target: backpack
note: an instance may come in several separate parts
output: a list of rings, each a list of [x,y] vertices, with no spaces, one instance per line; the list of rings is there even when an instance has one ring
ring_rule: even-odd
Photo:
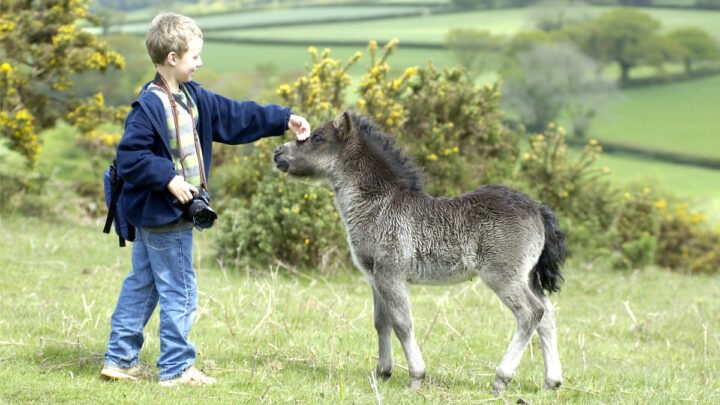
[[[106,171],[104,175],[104,190],[108,213],[103,231],[105,233],[110,233],[110,229],[114,220],[115,223],[115,232],[119,238],[119,247],[125,247],[125,241],[133,242],[135,238],[135,227],[128,222],[124,213],[124,204],[121,195],[124,182],[117,172],[117,159],[115,158]]]

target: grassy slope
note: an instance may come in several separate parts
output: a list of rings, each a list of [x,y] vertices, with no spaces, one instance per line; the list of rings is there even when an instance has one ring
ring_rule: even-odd
[[[199,366],[220,379],[219,385],[205,389],[188,388],[162,389],[154,381],[159,350],[157,314],[146,329],[146,346],[140,355],[148,377],[137,383],[107,383],[98,376],[109,331],[109,321],[122,279],[128,270],[130,249],[118,249],[113,238],[100,234],[98,225],[74,225],[3,216],[0,220],[0,232],[7,243],[0,244],[0,259],[3,264],[0,303],[0,402],[66,402],[243,403],[260,401],[314,403],[372,403],[376,401],[367,379],[375,363],[376,339],[372,321],[372,304],[366,281],[355,272],[328,281],[315,276],[301,276],[282,269],[279,275],[268,270],[255,274],[232,272],[224,276],[210,256],[210,233],[197,234],[196,262],[200,291],[198,320],[190,335],[199,349]],[[411,291],[416,332],[428,369],[428,383],[418,395],[407,392],[408,377],[400,345],[394,340],[395,373],[389,381],[379,383],[378,389],[384,403],[476,403],[481,401],[547,403],[663,403],[684,401],[706,403],[720,402],[720,295],[717,276],[691,277],[650,269],[634,274],[611,272],[598,263],[589,265],[568,264],[564,292],[551,298],[557,307],[559,346],[564,368],[565,388],[556,393],[542,390],[543,368],[538,338],[533,338],[532,353],[526,350],[516,378],[501,399],[489,394],[495,367],[510,340],[514,325],[511,315],[479,281],[448,287],[414,286]],[[635,322],[623,304],[629,302]],[[704,339],[703,325],[707,325],[707,343]]]
[[[681,152],[704,156],[720,158],[720,75],[696,80],[624,90],[619,98],[598,115],[591,123],[590,134],[599,139],[634,145],[641,145],[674,152]]]

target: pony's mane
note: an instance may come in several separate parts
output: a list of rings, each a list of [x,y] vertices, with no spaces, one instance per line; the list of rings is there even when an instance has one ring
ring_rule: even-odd
[[[390,171],[396,176],[401,185],[409,191],[423,191],[423,175],[422,171],[409,156],[404,153],[397,145],[394,139],[387,135],[383,131],[372,119],[362,116],[357,115],[353,113],[351,116],[356,133],[362,138],[369,147],[371,152],[385,162]]]

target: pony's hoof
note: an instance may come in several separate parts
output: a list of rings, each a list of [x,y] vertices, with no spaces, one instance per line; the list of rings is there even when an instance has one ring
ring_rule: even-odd
[[[382,368],[378,365],[376,369],[376,375],[379,379],[384,380],[388,380],[391,376],[393,371],[393,367],[387,368]]]
[[[511,377],[503,377],[497,374],[493,385],[492,394],[496,395],[502,392],[507,386],[507,385],[511,379]]]
[[[550,390],[557,390],[561,385],[562,381],[560,380],[546,380],[545,385],[544,383],[544,388]]]
[[[417,378],[411,378],[410,381],[410,389],[411,391],[415,391],[421,388],[423,383],[423,379]]]

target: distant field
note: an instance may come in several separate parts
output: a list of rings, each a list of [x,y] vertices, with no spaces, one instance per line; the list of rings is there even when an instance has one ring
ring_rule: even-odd
[[[290,39],[305,39],[318,42],[329,37],[335,40],[364,40],[368,39],[387,40],[398,37],[401,41],[418,42],[443,43],[445,34],[452,28],[465,27],[488,30],[496,35],[510,35],[518,31],[532,27],[533,10],[528,8],[491,10],[379,20],[375,21],[348,22],[340,24],[321,24],[306,26],[278,27],[248,30],[228,31],[212,34],[216,36],[238,38]],[[720,40],[720,11],[681,10],[671,9],[641,9],[646,13],[661,21],[663,25],[663,30],[668,31],[681,26],[694,26],[702,28]],[[591,17],[609,11],[608,7],[588,7],[582,12]],[[298,12],[312,12],[312,9],[298,10]]]
[[[202,56],[204,64],[210,69],[220,72],[235,72],[239,70],[253,70],[256,66],[268,63],[276,65],[280,71],[287,70],[303,70],[306,63],[310,63],[311,59],[306,46],[274,46],[229,44],[209,41],[204,44]],[[426,66],[431,59],[436,65],[441,66],[448,64],[455,65],[454,59],[449,51],[437,50],[430,52],[426,50],[405,48],[400,46],[391,57],[390,62],[392,69],[402,73],[406,67],[415,66]],[[363,52],[363,57],[350,72],[353,75],[361,75],[370,63],[366,47],[345,47],[333,46],[331,50],[331,57],[345,61],[349,59],[357,50]],[[309,43],[316,46],[321,53],[324,48],[321,43],[315,44]],[[381,48],[378,52],[382,52]]]
[[[423,11],[426,7],[408,6],[392,6],[374,7],[348,6],[346,7],[321,7],[241,12],[231,12],[223,14],[195,17],[197,23],[204,32],[208,32],[220,28],[235,26],[239,27],[264,24],[309,23],[320,20],[337,19],[383,17]],[[149,21],[117,26],[110,30],[114,33],[146,33]],[[307,25],[304,30],[308,30]]]
[[[670,151],[720,158],[720,75],[706,78],[675,83],[623,90],[620,97],[610,105],[593,120],[589,131],[592,136],[600,139],[632,145],[638,145]]]
[[[611,171],[610,178],[619,186],[630,182],[645,185],[665,191],[689,201],[692,208],[707,214],[711,222],[715,224],[720,224],[720,170],[714,170],[642,159],[630,156],[602,154],[595,164],[599,167],[608,167]]]

